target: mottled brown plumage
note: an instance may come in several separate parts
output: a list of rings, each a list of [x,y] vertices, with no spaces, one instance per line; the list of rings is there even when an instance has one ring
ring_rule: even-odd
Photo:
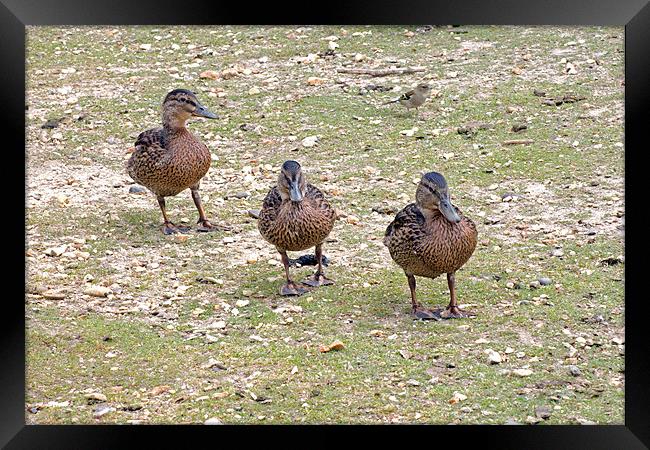
[[[166,234],[187,230],[187,228],[174,225],[167,217],[165,207],[165,197],[174,196],[186,189],[191,189],[193,199],[199,212],[199,231],[209,231],[215,228],[206,218],[198,192],[200,181],[209,170],[211,163],[211,154],[207,147],[185,127],[185,122],[192,116],[215,118],[218,117],[199,103],[194,93],[183,89],[178,89],[168,93],[163,103],[163,127],[145,131],[139,135],[135,143],[135,150],[127,163],[127,171],[133,180],[146,187],[156,195],[164,218],[163,231]]]
[[[289,275],[287,251],[299,251],[315,246],[318,268],[315,274],[303,283],[312,286],[331,284],[333,282],[324,276],[321,262],[322,256],[322,243],[332,230],[336,217],[335,212],[320,190],[306,181],[299,164],[294,161],[286,161],[283,165],[278,180],[278,185],[271,189],[264,200],[259,216],[258,227],[260,232],[264,239],[273,244],[281,255],[288,283],[282,287],[280,291],[282,295],[299,295],[307,291],[292,281]]]
[[[455,272],[465,264],[474,252],[477,242],[477,230],[472,220],[462,214],[460,210],[450,203],[446,182],[442,175],[432,172],[423,176],[416,192],[416,203],[410,204],[397,214],[393,222],[388,226],[385,234],[384,243],[388,248],[392,259],[404,270],[410,285],[414,313],[420,318],[463,317],[463,311],[458,309],[455,294]],[[451,299],[450,304],[444,312],[440,313],[421,307],[415,299],[415,275],[434,279],[443,273],[447,274]]]

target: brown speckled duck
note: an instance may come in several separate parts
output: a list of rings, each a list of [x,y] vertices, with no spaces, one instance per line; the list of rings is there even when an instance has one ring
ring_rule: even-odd
[[[463,266],[474,252],[477,242],[477,230],[472,220],[466,217],[451,203],[446,180],[440,173],[431,172],[423,175],[416,191],[416,204],[410,204],[397,214],[394,220],[386,229],[384,243],[388,248],[392,259],[403,268],[408,280],[414,314],[417,318],[428,319],[453,318],[467,317],[474,314],[458,308],[455,291],[455,272]],[[446,309],[429,310],[417,303],[415,292],[416,286],[415,275],[434,279],[446,272],[450,294],[450,302]]]
[[[162,228],[163,234],[169,234],[189,231],[189,227],[175,226],[167,217],[165,206],[165,197],[174,196],[189,187],[193,199],[199,213],[199,231],[211,231],[218,228],[207,220],[198,191],[200,180],[204,177],[211,165],[211,154],[207,147],[185,127],[186,121],[193,116],[203,117],[214,119],[219,117],[202,106],[193,92],[183,89],[175,89],[167,94],[163,102],[162,115],[163,127],[145,131],[139,135],[135,143],[135,149],[127,164],[128,173],[134,181],[146,187],[155,194],[162,212],[164,221]]]
[[[320,190],[307,182],[298,162],[289,160],[282,165],[277,185],[271,189],[265,198],[259,216],[258,227],[261,234],[269,243],[273,244],[281,255],[287,281],[280,289],[280,295],[301,295],[308,290],[292,281],[289,275],[289,259],[286,252],[304,250],[315,245],[315,255],[318,266],[317,272],[301,283],[313,287],[333,284],[333,281],[325,277],[322,266],[322,243],[332,230],[337,215]]]

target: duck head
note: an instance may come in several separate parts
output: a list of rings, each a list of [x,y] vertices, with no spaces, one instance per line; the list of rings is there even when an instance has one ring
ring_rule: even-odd
[[[447,183],[445,179],[440,173],[434,172],[430,172],[423,175],[416,191],[416,204],[424,211],[431,211],[429,212],[439,211],[445,219],[452,223],[459,223],[461,219],[450,200]]]
[[[184,89],[175,89],[167,94],[163,102],[163,123],[166,128],[175,129],[184,127],[186,121],[193,116],[215,119],[219,117],[209,110],[199,102],[194,92]]]
[[[278,190],[283,200],[290,200],[294,202],[301,202],[303,199],[306,186],[306,180],[301,170],[301,166],[298,162],[291,160],[287,160],[282,166],[278,179]]]

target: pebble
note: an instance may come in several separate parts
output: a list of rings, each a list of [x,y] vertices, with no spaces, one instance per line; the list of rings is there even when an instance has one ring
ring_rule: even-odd
[[[625,343],[625,339],[620,337],[615,337],[611,339],[611,342],[617,345],[622,345]]]
[[[221,420],[215,417],[214,417],[207,419],[204,423],[204,425],[222,425],[223,423]]]
[[[46,249],[44,253],[49,256],[56,256],[56,257],[60,256],[64,253],[65,253],[67,249],[67,245],[62,245],[62,246],[50,248]]]
[[[309,136],[304,138],[301,142],[302,146],[307,148],[315,146],[317,141],[318,141],[318,137],[316,136]]]
[[[227,368],[222,364],[215,359],[213,358],[209,358],[208,362],[200,367],[204,369],[209,369],[215,367],[218,369],[223,370],[227,370]]]
[[[100,286],[95,286],[91,285],[84,290],[84,294],[96,297],[105,297],[112,293],[112,290],[106,287]]]
[[[220,73],[213,70],[208,70],[200,73],[199,76],[201,78],[213,79],[214,80],[220,78]]]
[[[54,300],[61,300],[65,298],[65,294],[60,291],[56,290],[47,290],[41,294],[44,298]]]
[[[581,375],[581,371],[580,370],[577,366],[573,365],[570,365],[569,367],[569,371],[572,376],[577,377]]]
[[[467,399],[467,396],[463,394],[456,391],[457,392],[454,392],[452,397],[449,401],[450,404],[454,404],[465,400]]]
[[[106,402],[107,401],[107,397],[103,394],[99,393],[91,393],[89,394],[85,394],[84,396],[87,400],[89,404],[102,402]]]
[[[208,324],[208,328],[213,329],[225,329],[226,327],[226,322],[224,321],[219,321],[212,323],[209,326]]]
[[[159,385],[161,386],[156,386],[149,391],[149,394],[153,396],[157,396],[170,391],[171,387],[167,385]]]
[[[577,419],[576,419],[580,425],[596,425],[596,422],[585,419],[579,418]]]
[[[540,285],[544,286],[552,284],[552,280],[549,278],[545,277],[541,277],[536,281],[538,281]]]
[[[93,417],[96,418],[100,418],[105,415],[116,410],[114,407],[110,407],[106,405],[99,405],[93,412]]]
[[[488,362],[491,364],[498,364],[502,362],[502,358],[499,352],[498,352],[491,350],[488,353]]]
[[[132,185],[129,189],[129,193],[136,194],[141,194],[146,192],[146,188],[142,186],[136,185]]]
[[[60,119],[50,119],[45,122],[41,127],[41,128],[46,129],[52,129],[58,127],[60,122],[64,119],[62,118],[58,118]]]
[[[550,410],[552,409],[547,406],[539,406],[535,408],[535,416],[538,418],[546,420],[547,419],[551,416],[552,411]]]
[[[242,191],[237,193],[225,196],[225,199],[229,199],[234,198],[241,199],[249,197],[251,194],[250,192],[246,191]]]
[[[532,370],[528,369],[515,369],[511,372],[520,377],[525,377],[530,376],[533,372]]]

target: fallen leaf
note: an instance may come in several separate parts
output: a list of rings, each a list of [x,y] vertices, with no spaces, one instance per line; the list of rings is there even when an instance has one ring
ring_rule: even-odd
[[[153,396],[157,396],[170,390],[171,390],[171,387],[167,385],[161,385],[153,388],[149,393]]]
[[[344,344],[341,341],[337,340],[335,341],[329,345],[321,345],[319,349],[321,353],[329,352],[333,350],[340,350],[344,348]]]
[[[455,391],[452,397],[449,401],[449,404],[454,404],[458,403],[467,399],[467,396],[463,394]]]

